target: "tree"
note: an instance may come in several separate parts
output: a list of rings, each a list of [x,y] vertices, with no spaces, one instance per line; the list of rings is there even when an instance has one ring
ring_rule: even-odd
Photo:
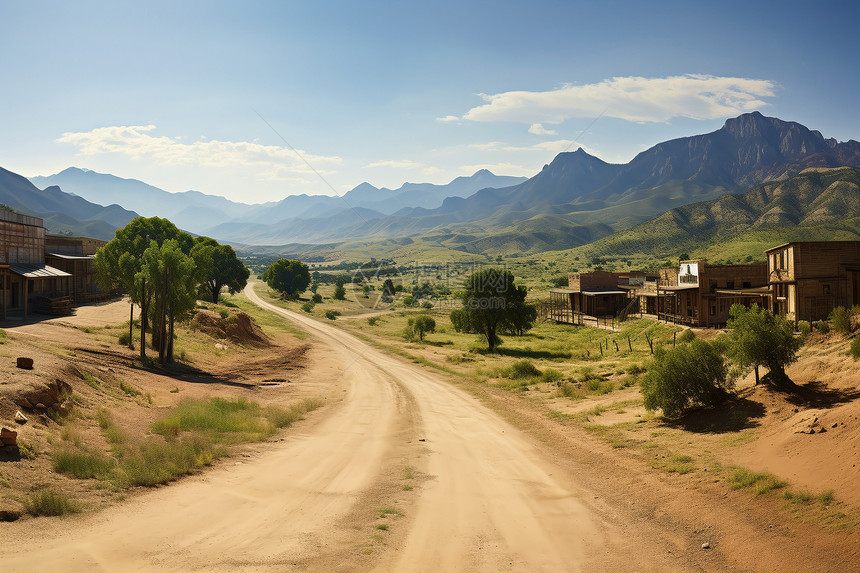
[[[742,305],[736,304],[730,307],[728,325],[728,343],[727,352],[735,361],[744,366],[754,365],[756,372],[756,385],[760,381],[758,367],[763,365],[769,369],[769,382],[779,385],[788,385],[792,383],[785,372],[785,367],[795,361],[797,353],[803,342],[802,338],[794,336],[792,323],[782,317],[774,315],[767,310],[757,305],[747,308]]]
[[[153,294],[151,286],[144,275],[140,275],[143,254],[154,242],[160,246],[165,240],[174,239],[184,252],[190,252],[194,239],[188,234],[181,231],[169,220],[156,217],[147,218],[137,217],[115,233],[115,237],[96,252],[94,266],[97,284],[104,290],[110,290],[119,287],[129,294],[131,304],[129,326],[129,347],[133,349],[133,313],[134,303],[141,307],[141,343],[140,347],[141,359],[145,358],[145,339],[149,310],[149,304]]]
[[[184,253],[176,239],[167,239],[160,246],[153,240],[150,247],[143,253],[139,279],[149,285],[153,294],[153,303],[150,308],[150,314],[154,326],[153,335],[154,345],[159,349],[159,360],[162,365],[173,361],[174,320],[183,318],[196,304],[198,288],[202,275],[201,265],[190,255]]]
[[[205,237],[197,237],[192,251],[198,251],[197,259],[206,252],[211,260],[210,264],[203,275],[202,286],[213,303],[217,303],[222,289],[226,287],[231,294],[241,291],[246,285],[251,272],[237,256],[232,246],[219,244],[216,240]]]
[[[650,411],[661,409],[666,417],[675,417],[688,408],[695,406],[714,406],[724,401],[733,385],[727,377],[727,368],[722,354],[714,344],[694,338],[689,344],[681,344],[669,350],[657,347],[655,356],[642,379],[641,386],[645,407]]]
[[[337,284],[333,294],[333,298],[337,300],[345,300],[346,294],[345,287],[341,284]]]
[[[425,334],[435,332],[436,325],[435,321],[431,316],[422,314],[408,319],[407,328],[409,332],[417,335],[420,341],[423,342]]]
[[[294,297],[305,291],[310,283],[310,274],[307,266],[301,262],[296,260],[291,260],[282,258],[276,261],[265,270],[262,276],[263,281],[271,288],[289,297]]]
[[[495,268],[489,268],[472,274],[465,282],[465,289],[460,295],[464,308],[452,311],[451,319],[456,328],[458,324],[463,331],[480,333],[487,342],[489,351],[493,352],[500,341],[497,331],[516,324],[522,332],[532,326],[524,317],[535,310],[525,302],[527,287],[515,285],[513,273]]]

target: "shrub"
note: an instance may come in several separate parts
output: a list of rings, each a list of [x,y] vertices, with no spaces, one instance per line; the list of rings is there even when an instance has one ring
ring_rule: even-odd
[[[127,346],[129,345],[131,337],[128,331],[123,331],[118,337],[118,342],[120,345]]]
[[[812,323],[812,327],[824,334],[830,333],[830,326],[828,322],[823,320],[819,320]]]
[[[27,512],[34,516],[61,516],[67,514],[80,512],[81,508],[79,504],[70,499],[67,495],[62,492],[48,488],[30,494],[23,500],[23,504]]]
[[[425,309],[429,310],[433,308],[433,303],[430,301],[424,301],[421,306]]]
[[[417,302],[414,296],[410,295],[405,295],[402,300],[404,308],[405,307],[411,307],[416,306]]]
[[[372,316],[367,319],[368,324],[371,326],[375,326],[380,318],[377,316]]]
[[[860,359],[860,336],[855,336],[852,340],[850,347],[849,353],[855,361],[856,360]]]
[[[797,328],[801,335],[805,338],[811,333],[812,327],[809,321],[799,321],[797,324]]]
[[[304,312],[309,313],[311,313],[314,307],[314,303],[310,301],[308,301],[303,304],[301,308]]]
[[[336,320],[336,317],[341,315],[342,314],[338,311],[334,310],[327,310],[325,313],[325,317],[330,320]]]
[[[541,376],[542,381],[546,383],[556,383],[562,379],[563,375],[561,371],[554,369],[549,368],[544,370]]]
[[[693,341],[696,337],[695,333],[692,330],[688,329],[682,333],[678,339],[679,343],[689,343]]]
[[[322,299],[322,295],[318,293],[314,293],[310,301],[316,304],[322,303],[323,297]]]
[[[833,329],[842,334],[848,334],[850,331],[850,318],[848,310],[842,306],[836,306],[831,312],[828,319]]]
[[[732,382],[727,379],[727,369],[722,355],[709,343],[695,338],[691,343],[677,346],[670,350],[657,349],[653,360],[642,379],[641,384],[645,407],[650,411],[661,409],[666,417],[676,417],[686,409],[695,406],[714,406],[724,401]]]
[[[541,371],[533,365],[535,364],[528,360],[521,360],[512,364],[509,371],[508,377],[514,379],[520,379],[541,376]]]
[[[344,285],[336,285],[333,296],[337,300],[345,300],[346,296],[346,291]]]

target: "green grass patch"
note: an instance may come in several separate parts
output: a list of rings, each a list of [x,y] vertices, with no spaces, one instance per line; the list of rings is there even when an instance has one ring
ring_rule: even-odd
[[[102,381],[98,378],[88,372],[83,372],[82,374],[83,378],[88,385],[97,390],[101,389],[101,385]]]
[[[756,495],[760,495],[783,488],[785,488],[789,483],[768,472],[755,472],[746,468],[734,468],[732,472],[727,479],[732,489],[751,488]]]
[[[694,460],[692,456],[681,454],[671,454],[661,458],[653,460],[652,466],[656,468],[661,469],[670,473],[676,473],[683,475],[691,472],[695,470]]]
[[[92,450],[81,447],[62,446],[51,452],[52,464],[55,471],[71,475],[79,479],[108,479],[112,471],[117,465],[116,459],[105,453]]]
[[[133,386],[124,382],[125,381],[119,381],[119,387],[122,392],[128,396],[133,397],[141,396],[143,393]]]
[[[23,500],[23,504],[26,512],[34,516],[60,516],[80,512],[82,508],[81,505],[73,500],[64,493],[54,489],[46,488],[27,495]]]

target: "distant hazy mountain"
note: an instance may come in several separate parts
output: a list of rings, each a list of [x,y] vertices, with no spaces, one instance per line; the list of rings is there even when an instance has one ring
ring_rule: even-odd
[[[89,170],[70,167],[56,174],[45,177],[40,176],[29,178],[35,186],[58,185],[65,191],[99,204],[119,204],[144,216],[156,216],[168,218],[180,228],[196,233],[200,233],[211,227],[245,214],[255,207],[259,207],[231,201],[219,196],[207,195],[194,190],[180,193],[171,193],[135,179],[125,179],[109,174],[104,174]]]
[[[297,218],[323,219],[336,214],[344,209],[363,208],[387,215],[392,214],[402,209],[415,207],[432,208],[439,207],[447,197],[467,197],[482,189],[503,187],[526,181],[524,177],[497,176],[484,168],[469,177],[459,177],[444,186],[427,183],[406,183],[397,189],[378,188],[366,182],[362,183],[340,197],[316,195],[292,195],[275,204],[253,209],[246,215],[238,218],[233,222],[273,224]]]
[[[106,207],[92,203],[80,197],[66,193],[57,186],[49,186],[42,191],[24,177],[4,169],[0,168],[0,202],[9,206],[19,212],[43,218],[46,228],[52,233],[67,233],[108,240],[112,238],[116,229],[123,226],[138,215],[115,204]]]

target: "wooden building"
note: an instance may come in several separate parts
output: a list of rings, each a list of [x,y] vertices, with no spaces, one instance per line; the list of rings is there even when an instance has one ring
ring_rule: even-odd
[[[689,260],[680,262],[678,270],[663,269],[656,287],[652,305],[657,311],[658,318],[671,322],[700,327],[718,327],[726,324],[731,306],[736,303],[749,306],[755,303],[770,309],[770,292],[767,281],[767,267],[765,263],[711,265],[704,260]]]
[[[595,319],[616,315],[628,306],[628,290],[619,287],[619,281],[628,285],[632,276],[635,283],[640,275],[644,278],[644,273],[615,273],[604,271],[593,271],[588,273],[568,273],[568,288],[558,288],[550,290],[550,310],[547,317],[557,322],[576,324],[582,324],[584,317]]]
[[[103,298],[103,294],[96,285],[93,261],[95,252],[107,242],[90,238],[47,235],[45,239],[45,263],[50,266],[72,275],[69,294],[74,303],[84,303]]]
[[[810,321],[826,319],[834,307],[843,306],[847,308],[860,303],[860,241],[817,241],[813,242],[791,242],[767,250],[768,282],[771,288],[773,311],[795,322],[801,320]]]
[[[71,274],[45,264],[45,231],[42,219],[0,209],[0,305],[4,319],[10,310],[21,311],[27,316],[32,303],[43,306],[44,301],[61,300],[69,294]]]

